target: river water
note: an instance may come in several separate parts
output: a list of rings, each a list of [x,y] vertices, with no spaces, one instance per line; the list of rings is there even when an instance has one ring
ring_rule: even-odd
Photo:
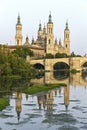
[[[53,79],[52,74],[47,74],[48,77],[44,79],[44,78],[37,79],[32,81],[32,82],[36,83],[39,79],[39,83],[43,82],[44,80],[48,82],[58,83],[62,82],[67,84],[67,87],[65,87],[61,86],[60,88],[48,91],[49,92],[43,92],[32,95],[27,95],[23,93],[22,92],[21,90],[17,91],[13,91],[9,94],[2,95],[9,100],[10,105],[0,112],[0,130],[86,130],[87,128],[87,83],[87,77],[79,73],[78,74],[70,75],[70,77],[65,78],[61,80],[55,79]],[[48,76],[50,75],[51,77]],[[47,78],[49,77],[50,79]]]

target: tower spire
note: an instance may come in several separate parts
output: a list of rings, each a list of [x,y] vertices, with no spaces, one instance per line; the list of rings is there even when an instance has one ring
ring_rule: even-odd
[[[70,55],[70,31],[68,27],[68,21],[66,21],[66,23],[64,31],[64,45],[66,52],[67,55]]]
[[[21,25],[20,18],[20,14],[18,12],[17,24],[17,25]]]
[[[66,24],[65,30],[69,30],[68,25],[68,21],[67,19]]]
[[[41,21],[40,20],[39,27],[39,31],[43,30],[42,29],[41,25]]]
[[[50,10],[49,19],[48,23],[52,23],[52,19],[51,12]]]
[[[15,39],[16,45],[20,46],[21,44],[22,46],[22,25],[20,21],[20,15],[18,14],[16,26],[16,32]]]

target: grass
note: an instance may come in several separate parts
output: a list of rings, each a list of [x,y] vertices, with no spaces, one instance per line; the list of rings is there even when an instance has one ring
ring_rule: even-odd
[[[5,108],[7,108],[5,107],[9,105],[9,101],[7,99],[1,98],[0,99],[0,111],[4,109]]]
[[[24,93],[29,94],[34,94],[40,92],[47,91],[53,89],[58,88],[62,86],[66,86],[66,84],[59,83],[61,84],[52,84],[38,85],[39,86],[35,85],[30,87],[25,90],[24,89]]]

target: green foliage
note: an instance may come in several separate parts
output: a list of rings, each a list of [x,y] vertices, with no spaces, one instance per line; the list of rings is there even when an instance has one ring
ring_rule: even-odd
[[[76,57],[81,57],[81,55],[77,54]]]
[[[19,79],[20,78],[25,79],[23,78],[30,80],[32,78],[34,78],[35,74],[36,73],[32,73],[36,71],[35,70],[30,64],[26,62],[25,55],[23,55],[23,52],[25,51],[27,56],[28,53],[29,55],[29,51],[30,52],[32,56],[32,54],[30,50],[28,51],[27,48],[18,47],[20,48],[18,48],[13,52],[8,55],[9,54],[2,52],[4,51],[0,51],[0,78],[4,77],[3,78],[7,77],[10,78],[15,77]],[[2,46],[0,46],[0,50],[2,50]],[[24,48],[24,51],[23,50]],[[17,54],[18,53],[20,54]]]
[[[73,74],[79,73],[81,71],[75,70],[77,69],[72,69],[71,72]]]
[[[56,88],[58,88],[62,86],[66,86],[66,84],[61,84],[63,83],[59,84],[48,84],[42,85],[38,86],[40,85],[36,86],[32,86],[28,88],[24,91],[26,94],[34,94],[39,92],[46,91]]]
[[[7,62],[8,61],[7,56],[7,55],[2,52],[0,52],[0,64],[3,64]]]
[[[13,54],[17,54],[18,56],[22,58],[26,58],[27,55],[31,56],[30,57],[34,56],[33,51],[32,51],[27,47],[26,46],[22,47],[19,46],[16,48],[17,49],[12,52]]]
[[[76,55],[73,51],[70,56],[71,57],[80,57],[82,56],[78,54]]]
[[[1,64],[0,67],[0,76],[4,76],[5,75],[6,76],[11,75],[12,70],[9,63],[4,63],[6,64]]]
[[[47,53],[45,57],[46,58],[50,59],[55,57],[53,56],[55,55],[50,54],[52,53]]]
[[[56,53],[55,56],[55,58],[66,58],[67,56],[67,54],[63,53]]]
[[[9,105],[9,101],[3,98],[0,98],[0,111],[4,109],[5,107]]]

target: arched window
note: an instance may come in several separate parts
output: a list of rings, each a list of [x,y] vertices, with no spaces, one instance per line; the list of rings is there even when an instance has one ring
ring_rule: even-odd
[[[66,33],[66,37],[67,39],[67,35]]]
[[[67,49],[67,45],[66,43],[66,47]]]
[[[19,40],[17,40],[17,45],[19,45]]]
[[[69,34],[66,34],[66,38],[69,38]]]
[[[50,38],[49,40],[49,45],[50,43]]]
[[[52,33],[52,27],[51,29],[51,35]]]
[[[50,27],[49,29],[49,35],[50,33]]]

